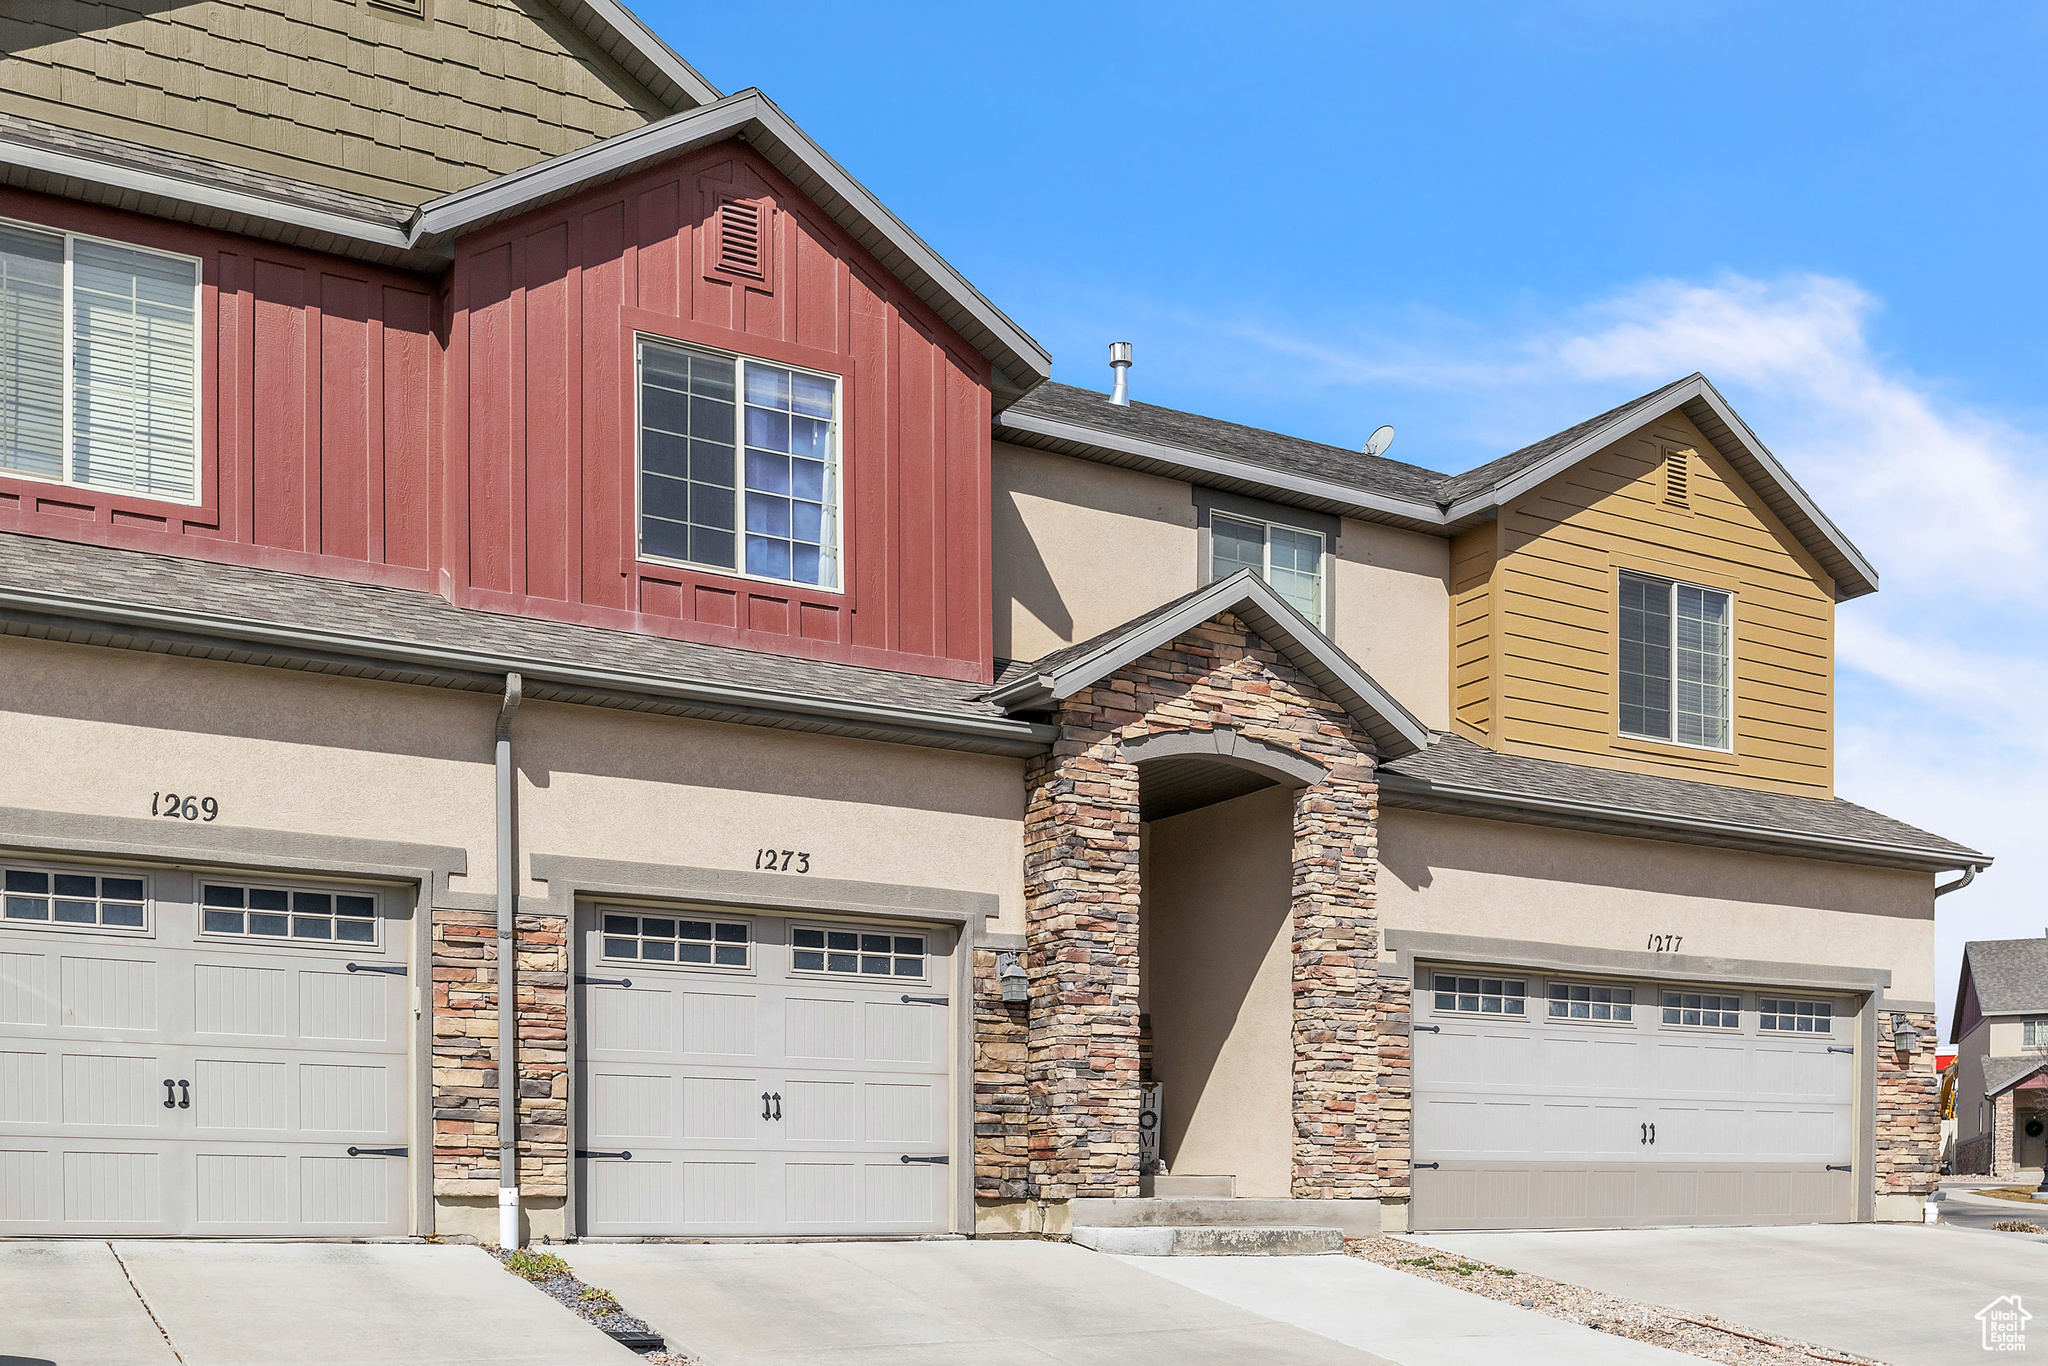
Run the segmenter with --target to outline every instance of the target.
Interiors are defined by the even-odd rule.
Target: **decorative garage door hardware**
[[[915,996],[906,994],[900,997],[901,1003],[908,1004],[914,1003],[940,1005],[949,1005],[949,996]]]
[[[1831,1053],[1853,1054],[1855,1050],[1852,1046],[1831,1046],[1826,1050]]]
[[[1440,1170],[1440,1164],[1436,1162],[1428,1163],[1411,1163],[1411,1170]]]
[[[761,1095],[763,1103],[763,1109],[761,1118],[765,1121],[772,1119],[778,1121],[782,1119],[781,1106],[781,1097],[779,1092],[772,1094],[774,1109],[771,1115],[770,1110],[771,1094],[764,1091]]]
[[[403,1146],[366,1148],[351,1146],[346,1151],[350,1157],[365,1156],[406,1157],[408,1153],[408,1148]]]
[[[1640,1143],[1653,1145],[1656,1141],[1656,1126],[1653,1122],[1640,1125],[1643,1133]]]
[[[372,972],[400,976],[407,975],[407,968],[401,965],[359,964],[354,962],[350,962],[345,965],[347,971],[351,973],[364,972]]]
[[[576,979],[577,984],[596,985],[616,985],[629,988],[633,985],[631,979],[625,978],[612,979],[578,975]]]
[[[166,1078],[161,1081],[166,1089],[166,1097],[163,1103],[164,1108],[190,1108],[189,1081],[181,1080],[174,1083],[172,1079]],[[174,1085],[184,1091],[183,1100],[174,1100],[172,1090]]]
[[[921,1156],[901,1155],[899,1161],[903,1164],[918,1164],[949,1165],[949,1157],[944,1155],[934,1156]]]
[[[1441,1027],[1434,1025],[1418,1024],[1411,1027],[1412,1032],[1441,1033]]]
[[[628,1149],[614,1152],[583,1150],[578,1150],[576,1156],[580,1159],[615,1159],[627,1161],[632,1160],[633,1154]]]

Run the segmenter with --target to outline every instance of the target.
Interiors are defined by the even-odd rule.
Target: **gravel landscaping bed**
[[[542,1247],[512,1251],[496,1248],[486,1248],[511,1273],[522,1278],[599,1329],[613,1335],[639,1335],[660,1336],[644,1321],[626,1312],[609,1291],[580,1282],[562,1259]],[[640,1351],[643,1360],[656,1366],[701,1366],[701,1359],[671,1344],[660,1350]]]
[[[1874,1359],[1722,1321],[1712,1314],[1687,1314],[1483,1263],[1390,1236],[1346,1241],[1346,1252],[1371,1262],[1591,1328],[1729,1366],[1757,1366],[1810,1360],[1862,1366],[1885,1366]]]

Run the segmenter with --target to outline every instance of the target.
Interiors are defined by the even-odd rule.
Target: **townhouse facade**
[[[1955,1129],[1954,1172],[1964,1175],[2012,1176],[2025,1170],[2040,1176],[2048,1166],[2048,935],[2030,939],[1971,941],[1965,945],[1949,1041],[1956,1046],[1954,1108]]]
[[[1052,382],[1050,356],[757,90],[723,96],[615,3],[209,2],[153,13],[57,2],[8,18],[0,193],[0,863],[0,1234],[598,1238],[1035,1235],[1158,1216],[1179,1195],[1346,1230],[1915,1219],[1937,1162],[1932,933],[1939,875],[1990,859],[1833,795],[1833,613],[1877,575],[1707,381],[1696,374],[1460,476]]]

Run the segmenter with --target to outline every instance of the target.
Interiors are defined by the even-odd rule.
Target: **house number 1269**
[[[219,804],[217,798],[182,795],[172,792],[159,792],[152,795],[152,816],[211,822],[219,815]]]
[[[810,855],[803,851],[764,849],[757,849],[754,866],[757,870],[780,871],[793,871],[799,873],[809,873]]]

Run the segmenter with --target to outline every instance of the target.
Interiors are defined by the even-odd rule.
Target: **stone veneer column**
[[[1993,1113],[1990,1174],[1997,1177],[2010,1177],[2017,1169],[2017,1156],[2015,1142],[2015,1093],[2009,1090],[1993,1100]]]
[[[1026,769],[1025,892],[1031,997],[1028,1035],[1029,1173],[1039,1199],[1138,1194],[1138,920],[1140,905],[1138,780],[1135,766],[1122,758],[1113,734],[1101,728],[1097,707],[1089,701],[1062,711],[1063,733],[1050,754],[1032,759]]]
[[[437,1196],[487,1199],[495,1206],[498,1184],[496,921],[493,912],[435,909],[432,914],[432,1080],[434,1115],[434,1189]],[[545,1199],[566,1197],[568,1176],[567,1127],[567,928],[561,916],[520,914],[518,921],[520,975],[516,1008],[519,1038],[520,1184],[523,1196]]]
[[[1004,1003],[997,973],[998,949],[981,948],[974,950],[974,1121],[975,1197],[984,1200],[1016,1200],[1032,1198],[1037,1192],[1031,1178],[1029,1131],[1030,1126],[1028,1016],[1028,1002]]]
[[[1892,1047],[1891,1011],[1880,1011],[1875,1114],[1876,1130],[1874,1188],[1877,1194],[1925,1195],[1937,1185],[1941,1146],[1940,1083],[1931,1042],[1921,1051],[1902,1057]],[[1936,1039],[1934,1015],[1915,1013],[1907,1017],[1923,1042]]]
[[[1292,904],[1293,960],[1294,1119],[1295,1133],[1292,1190],[1296,1198],[1373,1198],[1407,1186],[1405,1136],[1382,1133],[1379,1089],[1382,1055],[1378,937],[1373,893],[1377,867],[1376,790],[1371,762],[1363,757],[1336,761],[1325,780],[1300,792],[1295,803]]]

